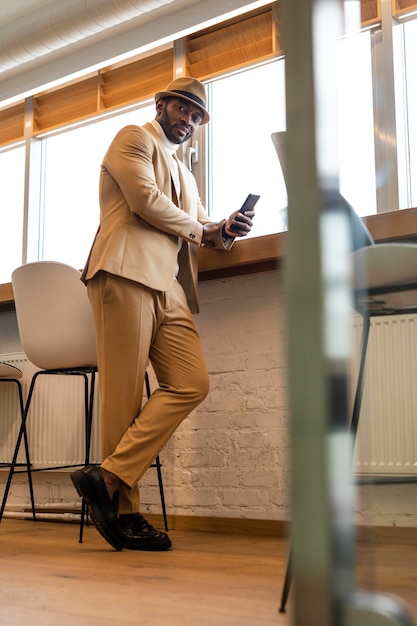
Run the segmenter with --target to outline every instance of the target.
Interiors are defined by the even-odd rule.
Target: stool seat
[[[400,242],[401,243],[379,243],[375,245],[362,247],[352,253],[352,272],[353,282],[352,286],[355,300],[355,309],[364,316],[388,315],[417,312],[417,244]]]
[[[22,371],[18,368],[9,364],[2,362],[0,362],[0,378],[7,379],[21,379],[23,374],[22,375]]]

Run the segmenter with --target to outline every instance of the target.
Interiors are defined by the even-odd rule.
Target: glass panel
[[[372,81],[371,32],[365,31],[358,34],[349,36],[341,40],[339,49],[340,60],[339,102],[339,121],[340,161],[339,165],[340,177],[340,188],[341,192],[354,208],[358,215],[363,216],[374,214],[377,210],[376,195],[374,132]]]
[[[257,236],[285,230],[287,197],[284,182],[270,137],[272,132],[285,130],[285,89],[284,60],[274,62],[235,74],[213,82],[211,86],[212,100],[210,107],[212,120],[210,124],[209,205],[213,219],[221,219],[239,207],[248,193],[259,193],[261,197],[256,209],[256,221],[251,236]],[[340,46],[340,82],[339,86],[340,102],[340,190],[361,216],[376,213],[376,196],[373,111],[371,48],[370,32],[364,32],[359,35],[343,39]]]
[[[287,195],[277,156],[270,137],[273,132],[285,130],[285,90],[284,61],[280,60],[275,62],[249,69],[216,81],[211,84],[210,125],[209,202],[210,212],[214,220],[218,220],[238,209],[249,193],[260,194],[261,198],[256,206],[256,218],[251,236],[258,236],[284,230],[286,226]]]
[[[403,24],[396,24],[393,28],[393,49],[394,69],[396,116],[397,161],[398,165],[399,203],[399,209],[410,208],[410,179],[408,170],[409,164],[408,139],[408,121],[406,111],[407,102],[406,87],[406,79],[404,49],[404,28]]]
[[[399,146],[399,171],[402,193],[400,194],[401,208],[417,207],[417,90],[415,77],[417,69],[417,20],[405,22],[402,26],[404,38],[404,47],[402,47],[401,29],[397,28],[398,36],[395,40],[396,44],[395,50],[396,54],[396,75],[403,77],[405,85],[403,89],[397,89],[396,95],[399,101],[397,107],[398,127],[404,126],[408,131],[408,143],[404,140]],[[400,138],[407,134],[398,132]]]
[[[0,283],[6,283],[11,281],[11,272],[22,263],[23,218],[24,214],[24,187],[25,165],[25,146],[21,146],[0,153],[0,169],[1,173],[0,198]]]
[[[134,110],[44,139],[45,166],[44,171],[44,219],[43,248],[40,253],[42,259],[64,262],[81,269],[85,263],[99,223],[99,202],[98,191],[100,167],[104,155],[115,134],[124,126],[133,123],[139,125],[153,118],[155,109],[153,104],[146,107]]]

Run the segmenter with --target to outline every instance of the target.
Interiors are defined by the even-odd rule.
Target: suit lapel
[[[178,162],[179,174],[181,190],[181,207],[186,213],[190,214],[190,203],[189,196],[190,198],[189,189],[190,189],[189,182],[187,179],[189,172],[185,166],[178,158],[175,154],[174,157]]]
[[[164,154],[171,176],[171,186],[172,200],[177,206],[181,208],[181,185],[178,184],[178,173],[177,175],[174,160],[174,158],[178,165],[178,171],[181,181],[181,170],[180,163],[175,153],[171,156],[161,143],[161,139],[151,122],[148,122],[142,127],[153,136],[156,141],[158,146],[158,150]]]
[[[175,154],[171,155],[168,155],[168,159],[172,182],[173,196],[177,199],[173,201],[180,207],[180,200],[181,194],[179,172],[179,166],[178,161]]]

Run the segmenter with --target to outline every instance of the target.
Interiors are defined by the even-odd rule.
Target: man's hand
[[[221,227],[221,223],[211,223],[203,225],[202,246],[212,247],[215,245],[215,241],[221,230],[223,235],[232,238],[245,236],[251,231],[253,224],[252,218],[254,217],[255,213],[254,211],[248,211],[243,214],[235,210]],[[234,227],[233,231],[231,228],[232,224]]]
[[[255,215],[255,211],[246,211],[244,214],[237,211],[230,215],[223,227],[223,232],[229,237],[243,237],[247,235],[251,230],[253,226],[253,222],[252,219]],[[233,230],[231,228],[233,224]]]
[[[215,247],[215,241],[221,231],[221,223],[209,223],[203,225],[203,229],[202,244],[204,246],[211,247]]]

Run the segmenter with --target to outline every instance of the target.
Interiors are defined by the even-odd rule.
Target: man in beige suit
[[[87,499],[96,528],[115,549],[164,550],[172,546],[168,535],[153,528],[139,513],[138,482],[181,422],[206,396],[209,388],[207,371],[199,338],[192,314],[198,311],[197,294],[197,250],[202,245],[228,250],[236,237],[243,237],[251,230],[253,211],[243,215],[235,211],[228,219],[217,223],[211,222],[201,202],[193,175],[177,158],[175,149],[193,135],[200,125],[209,122],[204,85],[194,78],[184,77],[175,80],[162,92],[155,94],[156,118],[142,127],[127,126],[116,135],[103,160],[100,181],[100,225],[82,277],[86,284],[95,319],[100,387],[102,445],[103,461],[101,466],[92,465],[71,475],[78,492]],[[142,409],[143,385],[148,360],[152,364],[159,385]]]

